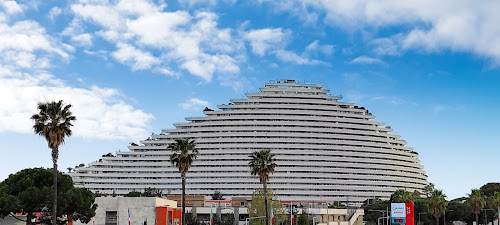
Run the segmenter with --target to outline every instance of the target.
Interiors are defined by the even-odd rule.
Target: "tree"
[[[225,198],[223,197],[223,193],[217,190],[215,191],[214,192],[211,197],[212,197],[212,200],[224,200]]]
[[[471,211],[475,214],[476,224],[480,224],[478,223],[479,217],[478,219],[479,214],[486,204],[486,201],[484,197],[481,193],[479,189],[473,189],[469,195],[466,201],[466,204],[470,207]]]
[[[297,225],[310,225],[310,222],[307,217],[306,214],[303,213],[299,215],[297,219]]]
[[[199,225],[201,224],[197,219],[195,215],[190,211],[185,214],[186,218],[185,221],[186,219],[186,225]]]
[[[489,203],[492,209],[493,208],[496,212],[497,210],[497,213],[500,213],[500,212],[498,212],[498,208],[500,207],[500,192],[494,192],[493,196],[490,197],[490,203]]]
[[[0,219],[6,216],[13,212],[19,212],[24,211],[27,215],[26,224],[30,225],[33,212],[46,212],[52,216],[52,218],[63,215],[71,215],[75,220],[79,220],[83,223],[88,223],[95,214],[97,206],[94,202],[95,198],[91,192],[85,189],[74,188],[71,177],[58,172],[58,194],[58,200],[60,204],[58,204],[57,214],[54,214],[50,208],[53,204],[51,196],[52,182],[52,169],[36,168],[31,169],[25,169],[9,176],[9,177],[0,184]],[[43,215],[41,219],[48,218],[48,215]]]
[[[491,182],[484,185],[479,189],[483,195],[488,196],[493,196],[495,192],[500,192],[500,183]]]
[[[446,200],[445,199],[446,197],[441,190],[439,190],[435,189],[427,199],[427,204],[428,212],[435,217],[436,221],[436,225],[439,225],[439,219],[442,214],[445,213],[446,208],[448,204]]]
[[[430,183],[424,187],[424,194],[428,197],[430,197],[432,193],[435,188],[434,189],[434,184],[432,183]]]
[[[173,151],[172,155],[170,156],[170,160],[172,164],[176,166],[181,174],[182,184],[182,196],[181,200],[182,208],[182,224],[186,224],[184,216],[185,216],[185,192],[186,174],[191,166],[193,162],[197,157],[198,153],[194,140],[186,139],[177,139],[172,143],[167,146],[169,150]]]
[[[364,221],[366,221],[370,224],[377,224],[377,221],[379,217],[387,215],[384,213],[386,212],[382,212],[379,210],[387,210],[387,209],[389,205],[389,201],[385,201],[380,199],[375,199],[375,201],[371,201],[371,203],[365,202],[362,206],[365,212]]]
[[[234,215],[233,213],[227,213],[221,221],[221,225],[233,225],[235,220]]]
[[[407,203],[414,202],[414,195],[411,193],[407,191],[402,189],[399,189],[396,191],[391,195],[390,202],[397,203]]]
[[[457,199],[453,199],[455,200],[450,201],[447,208],[450,212],[446,213],[447,220],[452,221],[462,221],[470,225],[473,220],[474,222],[473,215],[473,214],[468,206],[464,203],[463,204],[463,200]]]
[[[252,160],[248,163],[251,170],[251,175],[259,175],[260,181],[263,185],[263,191],[266,221],[266,225],[269,225],[269,219],[267,199],[267,182],[269,179],[269,174],[274,173],[276,165],[274,162],[274,155],[270,154],[270,150],[259,150],[261,151],[256,151],[250,156]]]
[[[71,127],[73,126],[72,123],[76,118],[70,110],[72,104],[64,105],[62,100],[57,102],[53,101],[49,102],[39,102],[37,106],[39,113],[31,116],[31,118],[35,123],[33,127],[35,134],[45,137],[49,147],[52,151],[53,171],[53,202],[52,211],[54,215],[57,215],[57,167],[59,151],[59,146],[64,143],[65,137],[72,135]],[[52,220],[53,225],[57,224],[57,217],[53,215]]]
[[[257,189],[252,195],[252,200],[248,210],[250,217],[255,217],[267,215],[265,211],[266,209],[270,215],[270,208],[265,209],[265,203],[263,189]],[[272,190],[269,189],[267,192],[267,199],[269,199],[273,208],[273,214],[275,215],[275,219],[274,224],[279,224],[291,216],[285,212],[285,208],[281,202],[276,198]],[[258,219],[253,220],[249,220],[251,225],[261,225],[266,224],[262,220]]]

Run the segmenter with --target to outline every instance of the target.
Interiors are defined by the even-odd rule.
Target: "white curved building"
[[[232,99],[230,104],[218,105],[219,111],[205,110],[205,116],[186,118],[190,122],[173,124],[177,128],[163,130],[161,134],[152,136],[137,145],[129,146],[130,152],[118,152],[116,157],[106,157],[85,167],[79,168],[72,175],[75,186],[88,188],[94,192],[124,194],[134,190],[141,191],[147,187],[153,187],[176,194],[180,193],[181,183],[179,171],[168,161],[172,152],[166,149],[168,144],[179,138],[191,138],[195,140],[200,154],[187,174],[187,194],[199,194],[210,195],[216,190],[220,190],[226,197],[249,196],[255,189],[262,187],[257,177],[251,176],[248,164],[250,154],[255,150],[270,149],[275,156],[277,167],[275,173],[270,176],[269,187],[275,191],[280,200],[321,200],[349,202],[358,204],[368,198],[388,198],[396,189],[417,190],[422,192],[424,186],[428,184],[423,166],[419,163],[418,154],[411,148],[405,146],[406,142],[397,135],[391,133],[392,129],[379,122],[373,120],[374,116],[364,108],[356,106],[352,103],[340,102],[340,97],[329,95],[329,91],[323,88],[323,84],[301,84],[289,79],[268,83],[256,94],[246,94],[247,99]]]

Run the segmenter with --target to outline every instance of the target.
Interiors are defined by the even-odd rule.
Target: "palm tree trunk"
[[[476,225],[479,225],[478,220],[478,213],[475,213],[476,221]]]
[[[267,192],[267,182],[263,182],[263,190],[265,206],[266,225],[269,225],[269,220],[268,209]]]
[[[57,168],[57,164],[58,163],[54,162],[53,167],[53,198],[52,217],[52,223],[53,225],[57,225],[57,174],[58,176]]]
[[[182,183],[182,195],[181,199],[182,209],[182,225],[186,225],[185,220],[185,189],[186,175],[185,173],[181,173]]]
[[[436,225],[439,225],[439,217],[435,216],[436,221]]]

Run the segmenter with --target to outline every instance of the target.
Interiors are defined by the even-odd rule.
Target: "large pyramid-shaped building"
[[[363,107],[358,107],[352,103],[340,102],[340,97],[330,95],[328,90],[324,89],[322,84],[303,84],[288,79],[267,83],[258,93],[246,94],[247,99],[232,99],[229,104],[218,105],[219,110],[204,110],[205,116],[186,118],[190,122],[174,124],[176,128],[163,130],[161,134],[155,135],[129,147],[130,152],[118,152],[116,156],[105,157],[84,167],[78,168],[72,175],[76,186],[88,188],[94,192],[124,194],[134,191],[141,191],[145,188],[152,187],[178,195],[182,189],[179,171],[168,161],[172,151],[167,150],[167,145],[179,138],[191,138],[195,140],[200,154],[187,174],[187,194],[199,194],[210,195],[219,189],[226,197],[249,196],[258,188],[262,187],[257,177],[251,176],[248,164],[250,154],[256,150],[269,149],[275,156],[277,165],[276,172],[270,176],[269,186],[281,200],[323,200],[359,203],[372,197],[387,198],[397,189],[416,190],[422,192],[424,186],[428,184],[423,166],[419,163],[418,154],[411,148],[405,146],[406,142],[397,135],[391,133],[392,129],[381,122],[373,121],[374,116]]]

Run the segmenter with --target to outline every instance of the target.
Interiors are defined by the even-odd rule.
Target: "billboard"
[[[391,220],[392,224],[406,224],[406,213],[407,215],[406,204],[404,203],[391,203]]]

